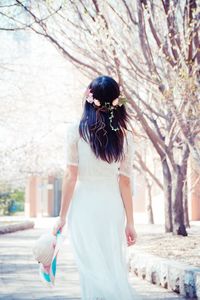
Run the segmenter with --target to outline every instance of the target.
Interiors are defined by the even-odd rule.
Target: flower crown
[[[112,120],[114,117],[113,110],[120,106],[124,105],[127,101],[125,97],[124,96],[120,94],[119,97],[113,100],[112,103],[108,102],[105,102],[105,105],[101,106],[101,102],[97,99],[93,97],[93,92],[92,94],[91,89],[88,89],[86,95],[86,101],[90,103],[90,104],[94,103],[96,105],[94,106],[105,108],[110,112],[109,121],[110,119],[110,125],[111,129],[115,131],[119,130],[119,127],[114,128],[112,124]]]
[[[101,106],[101,102],[97,99],[93,97],[93,92],[92,94],[91,89],[89,89],[87,90],[86,101],[90,103],[94,103],[95,105],[99,107]],[[112,101],[111,108],[113,107],[120,106],[121,106],[126,103],[126,98],[120,94],[120,96]],[[109,107],[110,102],[105,102],[105,103],[106,108],[110,108]]]

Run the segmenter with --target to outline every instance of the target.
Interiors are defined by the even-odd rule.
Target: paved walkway
[[[66,239],[63,247],[58,256],[58,267],[56,277],[56,287],[52,289],[43,285],[38,276],[38,266],[33,257],[32,252],[32,248],[36,239],[43,233],[47,232],[49,225],[46,224],[42,229],[37,223],[35,229],[31,229],[3,235],[0,236],[0,299],[5,300],[19,300],[23,299],[27,300],[32,299],[49,300],[53,299],[66,300],[80,300],[79,276],[72,252],[70,248],[69,241]],[[150,284],[136,277],[129,277],[132,284],[144,300],[155,300],[166,299],[170,300],[177,299],[185,299],[162,288]]]

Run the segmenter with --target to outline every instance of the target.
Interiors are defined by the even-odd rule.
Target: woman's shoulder
[[[72,122],[67,125],[67,131],[66,129],[67,138],[71,140],[76,140],[79,136],[79,122],[80,121],[76,120]]]
[[[125,135],[124,133],[126,140],[127,138],[128,143],[129,142],[133,141],[133,133],[131,129],[125,129],[124,131]]]
[[[72,122],[68,123],[67,127],[69,131],[70,130],[77,130],[79,126],[80,121],[78,120],[73,120]]]

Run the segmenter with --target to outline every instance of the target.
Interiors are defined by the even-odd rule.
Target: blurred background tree
[[[31,30],[54,45],[62,55],[90,79],[101,74],[108,74],[117,78],[129,103],[128,108],[133,120],[133,129],[136,140],[138,135],[142,141],[148,139],[159,157],[162,168],[164,199],[165,197],[165,231],[176,234],[187,235],[186,228],[187,219],[187,198],[186,178],[188,158],[191,154],[199,169],[200,163],[200,151],[199,144],[200,122],[199,86],[200,64],[199,39],[199,17],[200,11],[199,2],[194,0],[158,1],[138,0],[133,2],[129,0],[105,1],[92,0],[60,1],[15,1],[0,8],[3,19],[1,30],[11,31],[20,30]],[[146,178],[148,187],[150,192],[150,186],[147,176]],[[151,177],[159,186],[158,179]],[[137,163],[141,164],[141,160],[137,159]]]

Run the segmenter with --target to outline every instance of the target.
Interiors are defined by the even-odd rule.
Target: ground
[[[138,238],[136,246],[135,244],[135,249],[151,254],[170,259],[176,260],[193,266],[200,267],[200,222],[191,222],[191,227],[187,230],[189,235],[185,237],[181,236],[175,236],[170,233],[163,233],[164,229],[162,226],[154,225],[136,225],[136,229],[138,229]]]
[[[56,277],[56,286],[54,289],[50,289],[43,285],[39,278],[38,271],[38,266],[33,257],[32,252],[32,248],[36,239],[43,233],[49,231],[50,221],[52,225],[52,219],[48,219],[46,224],[44,221],[40,227],[41,222],[36,222],[36,228],[3,235],[1,235],[0,244],[0,295],[0,299],[5,300],[30,300],[28,299],[47,300],[55,299],[64,300],[76,300],[80,299],[80,294],[79,277],[77,269],[68,239],[66,239],[63,248],[58,257],[58,265]],[[157,286],[153,285],[135,277],[130,276],[130,280],[133,286],[138,292],[144,300],[157,300],[166,299],[170,300],[177,299],[184,299],[184,298]]]

